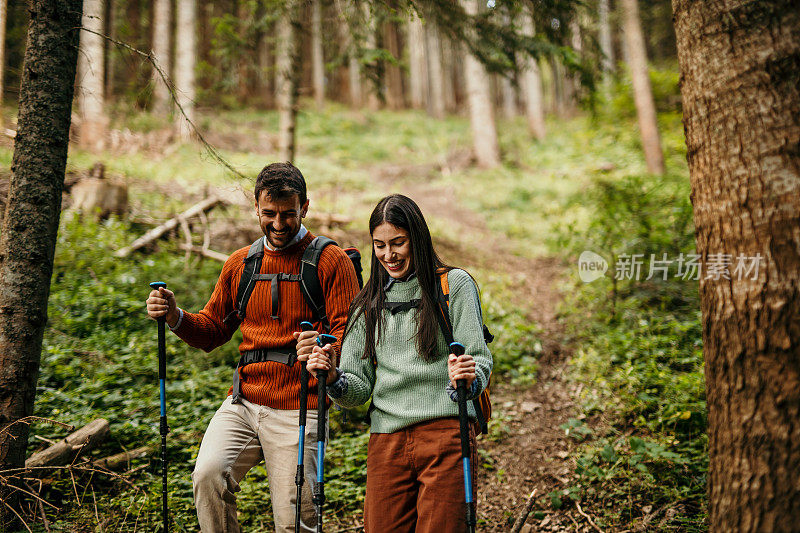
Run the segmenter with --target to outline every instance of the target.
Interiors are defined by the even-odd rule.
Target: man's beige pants
[[[232,405],[230,395],[214,415],[203,437],[193,474],[194,500],[202,533],[237,533],[241,531],[237,517],[236,494],[240,489],[239,483],[247,472],[264,458],[268,476],[276,533],[294,532],[296,492],[295,478],[298,459],[299,431],[297,410],[279,410],[255,404],[243,399]],[[311,497],[316,482],[317,462],[317,411],[308,410],[307,414],[304,461],[305,482],[303,489],[300,532],[315,531],[316,517]]]

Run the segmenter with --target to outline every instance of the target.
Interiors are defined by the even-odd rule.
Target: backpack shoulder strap
[[[330,329],[325,307],[325,299],[318,275],[318,264],[324,248],[331,244],[336,245],[336,242],[329,238],[323,236],[319,236],[314,238],[304,251],[301,261],[300,270],[300,281],[302,294],[311,310],[315,320],[320,321],[326,329]]]
[[[226,323],[238,322],[237,325],[245,318],[247,304],[254,288],[254,277],[260,270],[264,254],[264,247],[263,238],[260,238],[251,244],[250,248],[243,262],[244,266],[243,272],[237,289],[236,300],[234,304],[234,311],[229,314],[225,319]]]
[[[452,323],[449,314],[449,288],[448,275],[449,271],[437,272],[438,276],[437,281],[439,308],[440,312],[437,316],[446,341],[448,345],[453,342],[453,332]],[[473,406],[475,410],[481,433],[488,434],[488,427],[486,417],[480,404],[480,397],[472,400]],[[484,324],[484,338],[489,331]],[[487,393],[485,391],[480,394],[482,396]]]

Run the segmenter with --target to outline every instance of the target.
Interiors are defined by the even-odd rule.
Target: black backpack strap
[[[234,325],[237,327],[245,317],[246,307],[255,285],[255,277],[260,271],[264,254],[264,247],[263,238],[259,238],[251,245],[247,255],[244,260],[244,269],[238,287],[234,309],[223,321],[228,325]]]
[[[319,236],[314,238],[304,251],[301,261],[300,272],[300,277],[301,291],[307,303],[311,310],[315,320],[321,322],[326,329],[330,330],[330,325],[327,318],[326,311],[324,294],[319,280],[318,271],[318,266],[321,255],[325,247],[331,244],[336,245],[336,242],[329,238],[323,236]]]

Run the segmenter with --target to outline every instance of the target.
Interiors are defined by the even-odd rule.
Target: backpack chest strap
[[[280,300],[279,281],[299,282],[301,278],[299,274],[275,273],[271,274],[254,274],[252,278],[253,281],[271,281],[271,318],[276,320],[279,319]]]

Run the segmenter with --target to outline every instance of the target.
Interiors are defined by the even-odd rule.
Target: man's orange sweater
[[[292,334],[300,329],[299,324],[303,321],[312,321],[312,314],[302,294],[299,282],[279,281],[280,309],[274,314],[271,308],[271,289],[269,281],[256,281],[246,311],[246,316],[240,326],[243,336],[239,349],[240,353],[255,349],[293,348],[296,343]],[[229,341],[236,328],[225,324],[222,320],[233,311],[239,283],[244,269],[244,259],[249,251],[249,246],[232,253],[225,263],[210,300],[199,313],[184,312],[181,324],[173,331],[189,345],[208,352]],[[269,361],[245,365],[240,370],[242,396],[251,402],[277,409],[299,409],[300,363],[290,367],[282,363]],[[339,354],[350,303],[358,291],[358,284],[351,261],[340,247],[330,245],[325,248],[320,258],[318,273],[326,304],[326,311],[331,327],[330,333],[339,339],[333,348]],[[260,274],[276,273],[299,274],[302,254],[314,237],[310,232],[298,242],[284,249],[273,251],[265,248]],[[317,409],[316,378],[311,376],[309,386],[309,409]],[[315,329],[323,333],[322,325],[317,322]],[[270,318],[277,313],[278,319]]]

